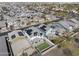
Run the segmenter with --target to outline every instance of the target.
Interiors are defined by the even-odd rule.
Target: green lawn
[[[45,42],[41,44],[36,47],[40,50],[40,51],[48,47],[49,45],[49,44]]]

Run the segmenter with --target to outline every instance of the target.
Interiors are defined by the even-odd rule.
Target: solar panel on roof
[[[31,33],[32,31],[32,29],[29,29],[24,31],[28,32],[26,33],[30,35],[33,33]]]
[[[40,28],[45,31],[47,30],[45,28],[47,27],[44,25],[41,27]]]

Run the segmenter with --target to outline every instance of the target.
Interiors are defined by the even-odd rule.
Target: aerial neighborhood
[[[9,2],[5,3],[4,2],[0,3],[0,56],[70,56],[74,55],[75,56],[79,55],[79,3],[49,3],[51,2],[46,3],[40,2],[42,3],[38,2],[36,3],[32,2],[26,3],[28,2]]]

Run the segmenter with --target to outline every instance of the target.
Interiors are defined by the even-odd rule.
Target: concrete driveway
[[[8,56],[8,54],[6,42],[5,38],[7,35],[3,36],[0,36],[0,56]]]

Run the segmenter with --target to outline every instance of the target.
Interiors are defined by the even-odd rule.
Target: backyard
[[[42,51],[42,50],[47,48],[48,46],[49,48],[49,44],[45,42],[37,46],[38,50]]]

